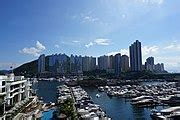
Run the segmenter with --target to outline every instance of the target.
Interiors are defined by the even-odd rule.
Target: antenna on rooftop
[[[13,74],[13,66],[10,66],[10,68]]]

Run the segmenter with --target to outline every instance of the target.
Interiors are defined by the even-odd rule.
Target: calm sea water
[[[56,94],[57,90],[57,86],[61,85],[63,83],[61,83],[57,81],[38,81],[37,83],[33,83],[32,89],[33,88],[35,91],[36,89],[36,92],[38,96],[38,97],[42,97],[44,102],[47,103],[52,102],[56,102],[57,97]]]
[[[84,88],[92,98],[94,102],[100,105],[102,109],[106,112],[108,116],[112,118],[114,120],[151,120],[150,115],[150,110],[155,108],[141,108],[135,107],[131,105],[129,100],[127,99],[122,98],[118,97],[110,97],[105,94],[107,93],[99,93],[97,89],[90,87],[86,87]],[[57,81],[40,81],[37,83],[33,84],[33,89],[37,89],[37,93],[39,97],[43,97],[43,101],[46,102],[56,102],[56,87],[62,84]],[[96,95],[98,92],[101,96],[98,98],[97,99]],[[155,109],[163,109],[162,107],[158,107]]]
[[[84,88],[92,98],[94,102],[100,105],[102,109],[106,112],[108,116],[112,118],[114,120],[136,120],[134,119],[141,120],[151,120],[150,115],[150,109],[144,108],[139,108],[135,107],[130,104],[130,100],[118,97],[110,97],[105,93],[100,93],[101,96],[98,98],[97,99],[96,94],[99,92],[95,89],[91,88]]]

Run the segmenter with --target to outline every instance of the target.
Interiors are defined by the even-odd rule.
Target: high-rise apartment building
[[[38,58],[38,73],[41,73],[45,72],[45,55],[43,54],[39,56],[41,57]]]
[[[108,56],[108,68],[107,72],[110,73],[115,73],[115,58],[112,54],[111,56]]]
[[[56,73],[57,70],[55,65],[56,65],[57,60],[58,56],[57,54],[53,55],[50,55],[49,58],[49,72],[54,73]]]
[[[137,39],[136,42],[135,42],[132,44],[131,45],[129,48],[130,56],[130,63],[131,71],[141,71],[142,69],[142,58],[141,45],[141,41],[140,43]]]
[[[116,54],[115,57],[115,74],[118,78],[120,76],[121,70],[121,54],[119,53],[120,54]]]
[[[89,67],[90,69],[89,58],[90,57],[86,56],[82,58],[84,59],[82,60],[83,62],[83,71],[90,71]]]
[[[107,70],[108,68],[109,63],[108,65],[109,59],[108,61],[109,57],[104,55],[105,56],[102,56],[98,57],[98,66],[100,70]]]
[[[91,56],[90,59],[90,69],[91,71],[96,69],[96,58]]]
[[[83,71],[91,71],[96,69],[96,58],[95,57],[91,57],[85,56],[84,58],[83,56],[82,62],[83,60],[82,64],[83,62]]]
[[[75,74],[80,73],[82,73],[82,68],[83,70],[82,66],[83,62],[82,64],[83,61],[81,56],[74,55],[76,56],[71,55],[70,60],[70,72]]]
[[[70,62],[70,58],[65,54],[59,54],[56,62],[57,73],[61,74],[65,74],[69,72],[70,72],[70,65],[69,67]]]
[[[159,73],[161,73],[165,71],[164,68],[164,64],[163,63],[159,63],[155,65],[155,71]]]
[[[161,70],[164,71],[165,71],[164,67],[164,63],[161,63]]]
[[[153,71],[154,69],[154,57],[148,57],[146,60],[145,65],[145,69],[148,70]]]
[[[129,57],[126,55],[122,55],[121,58],[121,70],[125,72],[129,70]]]

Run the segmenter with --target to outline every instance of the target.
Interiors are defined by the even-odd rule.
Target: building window
[[[2,86],[6,85],[5,84],[5,81],[2,81]]]
[[[5,92],[5,88],[2,88],[2,92]]]
[[[10,86],[10,90],[13,90],[13,86]]]

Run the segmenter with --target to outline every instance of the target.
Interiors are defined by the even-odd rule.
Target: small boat
[[[110,91],[109,92],[108,90],[107,95],[110,97],[114,96],[114,92]]]
[[[96,97],[99,98],[100,96],[100,94],[96,94]]]
[[[104,90],[105,92],[104,87],[98,87],[98,91],[100,92],[104,92]]]

